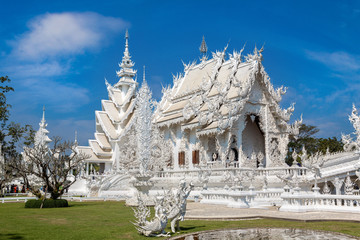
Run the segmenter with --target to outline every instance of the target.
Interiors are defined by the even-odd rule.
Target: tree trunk
[[[61,193],[55,190],[54,189],[51,193],[51,199],[55,200],[58,199],[61,195]]]

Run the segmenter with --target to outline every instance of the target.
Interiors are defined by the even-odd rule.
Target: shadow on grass
[[[9,233],[7,234],[1,234],[0,232],[0,239],[25,239],[22,235]]]
[[[97,205],[96,203],[86,202],[78,202],[74,204],[74,203],[69,202],[69,206],[67,207],[82,207],[86,206]]]
[[[202,228],[206,226],[193,226],[191,227],[180,227],[180,231],[186,231],[191,230],[197,228]]]

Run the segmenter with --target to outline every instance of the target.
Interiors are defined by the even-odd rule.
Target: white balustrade
[[[269,168],[255,168],[257,169],[249,168],[238,168],[231,167],[227,168],[207,168],[202,170],[208,171],[207,170],[211,171],[211,176],[221,176],[227,172],[230,171],[236,174],[243,172],[253,172],[254,170],[255,175],[260,176],[274,176],[279,175],[283,176],[291,174],[301,176],[307,175],[307,169],[304,167],[291,167]],[[156,172],[155,175],[160,178],[187,177],[198,177],[200,169],[196,169],[192,170],[185,169],[183,170],[165,170]]]
[[[348,212],[360,213],[360,195],[335,195],[315,194],[317,193],[310,194],[306,194],[299,192],[295,192],[293,193],[285,193],[281,195],[283,203],[279,210],[281,211],[298,212],[323,211]]]
[[[1,203],[12,202],[26,202],[31,199],[36,199],[36,197],[3,197],[5,198],[0,198]]]
[[[225,205],[229,207],[238,208],[260,207],[271,206],[280,202],[281,202],[281,195],[283,191],[271,191],[267,190],[263,191],[256,191],[248,190],[250,191],[228,190],[207,190],[201,192],[203,199],[199,202],[207,204],[216,204]]]

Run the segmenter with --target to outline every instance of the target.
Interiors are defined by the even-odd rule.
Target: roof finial
[[[203,36],[201,45],[199,49],[202,54],[206,54],[207,52],[207,47],[204,36]]]
[[[45,121],[46,123],[45,118],[45,107],[43,104],[43,112],[42,119],[40,124],[43,126],[45,126]]]
[[[199,49],[201,53],[203,56],[201,60],[204,61],[208,60],[207,59],[206,52],[207,54],[207,47],[204,36],[203,36],[201,45]]]
[[[125,43],[125,49],[124,54],[125,56],[129,56],[128,43],[129,36],[128,29],[126,29],[125,40],[126,40]]]
[[[74,145],[77,145],[78,144],[77,137],[77,131],[75,129],[75,136]]]
[[[146,81],[145,78],[146,80],[145,75],[145,64],[143,67],[143,79],[144,83]]]

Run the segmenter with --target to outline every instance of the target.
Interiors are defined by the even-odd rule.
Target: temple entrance
[[[215,137],[211,137],[210,139],[209,137],[208,144],[208,150],[209,148],[208,155],[208,160],[209,158],[208,162],[211,162],[220,161],[220,160],[216,145],[216,141]]]
[[[263,160],[263,156],[265,156],[265,139],[264,134],[260,127],[260,121],[259,116],[252,114],[246,117],[245,125],[246,125],[242,133],[242,146],[243,152],[246,158],[246,161],[251,161],[250,165],[255,167],[259,167],[260,162],[258,162]]]

